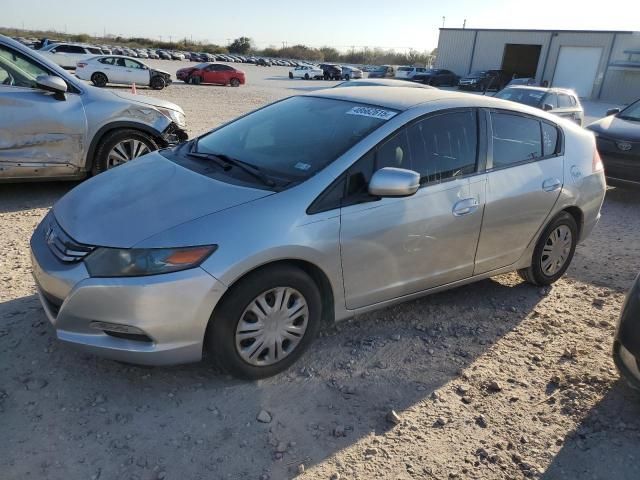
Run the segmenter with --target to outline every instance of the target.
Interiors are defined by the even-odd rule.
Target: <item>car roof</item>
[[[573,95],[577,97],[577,95],[575,91],[571,89],[560,88],[556,87],[543,87],[539,86],[517,85],[505,87],[507,88],[532,90],[533,91],[547,92],[562,93]]]
[[[429,89],[405,87],[390,88],[383,86],[362,86],[357,88],[332,88],[310,92],[305,95],[353,102],[372,105],[402,111],[408,110],[428,102],[445,101],[464,101],[469,107],[486,108],[499,108],[542,116],[540,110],[521,104],[491,97],[460,92],[446,91],[438,89]]]

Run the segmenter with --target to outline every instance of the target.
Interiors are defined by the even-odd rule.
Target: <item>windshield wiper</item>
[[[276,183],[265,174],[262,170],[255,166],[249,164],[240,160],[221,153],[215,153],[201,152],[197,151],[198,139],[195,139],[190,149],[187,153],[188,156],[221,162],[220,166],[225,170],[227,170],[234,166],[242,170],[260,181],[265,185],[271,187],[276,186]]]
[[[629,116],[617,114],[617,118],[625,120],[634,121],[640,121],[640,118],[638,117]]]

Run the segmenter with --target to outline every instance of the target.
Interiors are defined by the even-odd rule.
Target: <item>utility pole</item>
[[[446,27],[445,26],[446,17],[444,15],[442,18],[442,28]]]
[[[466,27],[466,19],[464,19],[462,28],[465,29]]]

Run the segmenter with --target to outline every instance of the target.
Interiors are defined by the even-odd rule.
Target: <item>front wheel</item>
[[[304,75],[305,80],[309,80],[309,78],[310,78],[308,73],[305,73],[305,77]]]
[[[164,89],[166,85],[166,81],[163,77],[159,76],[156,76],[151,79],[150,83],[150,87],[155,90],[160,90]]]
[[[238,87],[240,84],[240,80],[237,78],[232,78],[230,81],[230,85],[233,87]]]
[[[288,76],[289,74],[289,79],[293,79],[293,73],[291,72],[289,72]]]
[[[546,227],[537,243],[533,253],[531,267],[517,271],[523,279],[532,284],[540,286],[550,285],[558,280],[567,270],[575,253],[578,237],[578,229],[577,224],[573,216],[566,212],[562,212]]]
[[[215,358],[218,364],[235,376],[251,379],[265,378],[276,374],[288,368],[301,356],[317,334],[321,324],[322,305],[319,291],[315,283],[305,272],[294,266],[271,266],[254,272],[239,281],[226,295],[213,314],[207,329],[206,342],[209,351]]]
[[[118,129],[106,134],[99,144],[96,150],[92,172],[93,176],[97,174],[123,164],[129,161],[158,149],[158,146],[152,137],[145,133],[138,130],[130,129]]]
[[[344,77],[344,78],[345,81],[349,81],[350,79],[350,77],[347,73]]]
[[[106,75],[100,72],[97,72],[92,75],[91,80],[93,84],[97,87],[104,87],[107,85],[108,81]]]

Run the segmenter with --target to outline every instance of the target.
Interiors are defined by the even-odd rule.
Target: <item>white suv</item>
[[[397,67],[395,78],[404,79],[411,79],[418,73],[422,73],[426,71],[426,68],[420,67],[405,66]]]
[[[49,44],[37,52],[44,56],[60,66],[67,69],[75,69],[77,62],[91,58],[103,54],[102,50],[98,47],[94,46],[68,43]]]

